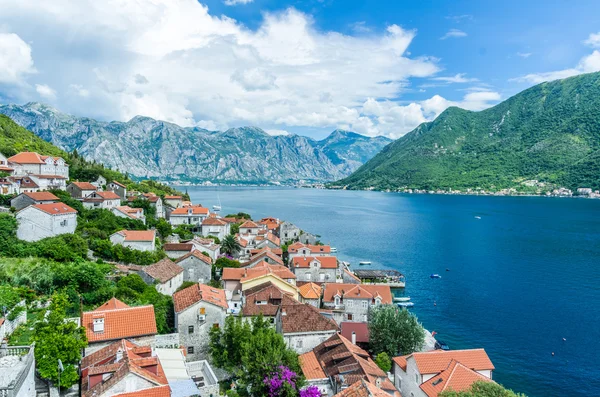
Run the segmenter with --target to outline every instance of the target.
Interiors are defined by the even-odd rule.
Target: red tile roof
[[[321,268],[328,269],[337,269],[338,265],[337,264],[337,258],[332,256],[312,257],[309,256],[305,257],[300,257],[298,256],[293,258],[292,263],[292,267],[297,268],[309,268],[312,261],[315,260],[320,263]]]
[[[174,262],[179,263],[188,258],[193,256],[197,258],[207,264],[211,265],[212,263],[212,258],[209,257],[205,255],[200,251],[196,249],[193,250],[193,251],[179,258]]]
[[[146,306],[128,307],[120,307],[116,309],[98,310],[90,312],[84,312],[82,316],[82,326],[86,328],[86,335],[90,343],[108,341],[126,338],[130,338],[156,334],[157,332],[154,309],[151,304]],[[104,332],[94,332],[93,327],[93,319],[104,317]]]
[[[493,370],[494,366],[488,356],[484,349],[469,349],[465,350],[449,350],[451,351],[438,350],[426,352],[417,352],[410,355],[395,357],[394,360],[403,370],[406,370],[406,360],[411,357],[414,359],[418,369],[421,374],[436,374],[446,369],[451,361],[455,360],[467,367],[476,371],[485,370]]]
[[[333,302],[335,294],[339,294],[344,299],[365,299],[365,297],[372,299],[374,303],[375,298],[380,297],[382,304],[392,304],[392,296],[390,287],[386,285],[349,284],[333,283],[328,283],[325,287],[323,298],[323,302]]]
[[[77,181],[70,183],[82,190],[97,190],[97,187],[92,184],[88,182],[80,182]]]
[[[207,208],[202,207],[198,206],[193,206],[189,207],[182,207],[175,209],[171,212],[171,216],[175,215],[176,216],[188,216],[188,214],[197,215],[203,215],[201,214],[208,215],[209,213],[209,209]]]
[[[246,266],[253,263],[264,260],[265,256],[269,258],[275,262],[283,266],[283,262],[282,258],[277,255],[273,253],[269,247],[265,247],[260,251],[256,254],[251,257],[244,265]]]
[[[185,270],[180,266],[175,263],[168,258],[165,258],[160,261],[154,264],[144,267],[142,271],[154,279],[159,281],[160,283],[164,283],[170,280],[180,274]]]
[[[211,287],[204,284],[196,284],[177,292],[173,295],[174,307],[176,313],[179,313],[198,302],[203,301],[220,307],[226,310],[228,306],[224,290]]]
[[[63,203],[48,203],[46,204],[35,204],[31,206],[45,213],[52,215],[77,214],[76,210]],[[26,207],[26,209],[30,207]],[[21,210],[22,211],[25,209]]]
[[[281,324],[283,333],[308,333],[330,331],[337,331],[338,329],[337,323],[332,319],[330,319],[322,315],[318,309],[309,304],[282,304],[280,309],[282,314],[281,317]]]
[[[119,199],[120,201],[120,196],[115,193],[112,191],[97,191],[96,194],[102,198],[106,200],[113,199]]]
[[[168,385],[152,387],[151,388],[138,390],[133,392],[114,394],[113,397],[171,397],[171,391]]]
[[[447,368],[437,375],[420,385],[420,387],[428,397],[437,397],[438,394],[446,390],[452,390],[458,392],[468,389],[477,381],[491,382],[492,380],[468,368],[456,360],[451,360]]]
[[[109,183],[112,183],[123,188],[125,188],[127,187],[123,184],[117,181],[113,181]]]
[[[312,254],[319,253],[330,253],[331,251],[331,247],[327,245],[312,245],[304,244],[299,242],[295,242],[295,243],[289,246],[288,248],[288,252],[291,253],[298,253],[299,250],[303,248],[308,248]]]
[[[191,252],[194,248],[193,244],[189,243],[167,243],[163,245],[164,252],[165,251],[187,251]]]
[[[35,152],[22,152],[8,158],[7,161],[20,164],[44,164],[44,162],[39,154]]]
[[[211,217],[207,218],[202,222],[203,227],[204,226],[225,226],[229,224],[225,221],[217,218]]]
[[[150,242],[154,241],[156,236],[154,230],[123,230],[115,233],[116,234],[120,234],[125,237],[125,241],[131,242],[132,241],[137,241]]]
[[[390,397],[390,394],[383,390],[379,388],[375,385],[363,379],[361,379],[339,393],[334,395],[334,397]]]
[[[260,314],[271,317],[275,316],[281,304],[301,304],[270,282],[264,283],[244,291],[246,302],[242,310],[242,316],[256,316]]]
[[[273,274],[282,279],[294,279],[297,277],[289,269],[281,265],[272,265],[265,262],[261,262],[252,268],[224,268],[222,278],[224,280],[230,280],[247,281],[268,274]]]
[[[22,194],[36,201],[59,201],[59,198],[53,194],[49,192],[24,192]]]
[[[262,227],[258,225],[254,222],[250,220],[248,220],[246,221],[240,225],[240,229],[245,228],[260,228]]]
[[[166,194],[165,199],[174,200],[182,200],[182,196],[171,195],[167,195]]]
[[[316,380],[320,380],[328,378],[321,367],[315,355],[314,351],[310,351],[299,356],[299,360],[302,371],[307,381]]]
[[[361,343],[369,343],[369,333],[368,324],[365,322],[341,322],[340,326],[341,330],[341,334],[347,339],[351,341],[352,339],[352,333],[354,332],[356,336],[356,342]]]
[[[301,296],[305,299],[319,299],[321,296],[323,289],[318,285],[314,283],[310,282],[309,282],[299,287],[299,292]]]
[[[94,310],[95,311],[101,311],[119,309],[127,308],[131,307],[129,306],[123,302],[118,299],[113,297],[108,301],[99,307]]]

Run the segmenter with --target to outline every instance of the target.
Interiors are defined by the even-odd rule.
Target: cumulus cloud
[[[266,129],[265,132],[270,135],[274,136],[289,135],[289,132],[285,130],[277,129]]]
[[[575,67],[561,70],[539,73],[533,73],[511,79],[510,81],[523,82],[535,84],[575,76],[580,74],[600,71],[600,50],[594,50],[591,54],[583,57]]]
[[[593,48],[600,48],[600,32],[596,33],[594,33],[590,34],[588,38],[584,42],[584,44]]]
[[[45,84],[37,84],[36,83],[35,88],[38,94],[44,98],[47,99],[51,100],[56,99],[56,91],[47,85]]]
[[[297,127],[348,128],[365,134],[398,136],[431,117],[420,103],[404,105],[396,102],[413,77],[429,78],[439,72],[437,60],[431,57],[411,57],[407,50],[416,35],[415,31],[395,25],[388,26],[384,32],[355,36],[315,29],[311,16],[292,8],[279,12],[265,14],[258,28],[253,30],[228,17],[211,15],[207,7],[195,0],[142,0],[135,2],[124,0],[94,0],[38,2],[30,0],[0,0],[0,26],[16,34],[0,35],[0,71],[0,79],[10,75],[11,81],[22,80],[34,71],[33,58],[45,81],[47,98],[54,96],[55,106],[67,112],[110,120],[128,120],[137,115],[144,115],[184,125],[212,129],[222,129],[237,125],[267,125],[278,131]],[[380,107],[378,111],[368,98],[375,98]],[[19,37],[26,37],[32,41],[28,45]],[[28,100],[25,89],[20,100]],[[467,79],[463,74],[453,79]]]
[[[233,6],[242,4],[248,4],[253,2],[253,0],[224,0],[223,3],[228,6]]]
[[[529,53],[517,52],[516,55],[522,58],[529,58],[532,54],[533,53]]]
[[[445,40],[449,38],[459,38],[466,37],[467,35],[467,33],[458,29],[450,29],[444,36],[440,37],[441,40]]]
[[[441,82],[450,83],[466,83],[478,81],[478,79],[474,78],[467,78],[465,73],[460,73],[453,76],[444,76],[432,78],[432,80],[441,81]]]
[[[28,74],[35,73],[34,63],[31,54],[31,47],[25,42],[16,33],[0,33],[0,83],[19,84],[23,82],[23,78]]]

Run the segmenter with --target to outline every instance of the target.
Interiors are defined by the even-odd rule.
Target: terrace
[[[360,279],[363,284],[380,285],[388,285],[392,288],[405,288],[405,276],[401,273],[397,271],[393,270],[354,270],[354,274]]]

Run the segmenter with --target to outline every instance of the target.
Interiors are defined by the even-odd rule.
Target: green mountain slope
[[[494,190],[509,188],[525,191],[529,189],[523,182],[527,180],[537,180],[546,184],[571,188],[582,187],[600,188],[600,73],[593,73],[541,84],[526,90],[491,108],[478,112],[467,111],[459,108],[449,108],[432,122],[424,123],[411,132],[387,146],[376,156],[350,176],[334,184],[353,189],[373,188],[378,189],[455,189],[480,188]]]

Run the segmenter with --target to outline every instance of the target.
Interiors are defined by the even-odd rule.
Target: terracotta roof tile
[[[255,263],[258,261],[262,261],[266,256],[275,262],[283,266],[283,262],[282,258],[272,252],[270,248],[266,247],[261,250],[263,251],[256,254],[249,259],[245,264],[246,265],[250,264]]]
[[[298,242],[297,242],[289,246],[288,247],[288,252],[291,253],[298,253],[299,250],[303,248],[308,248],[312,254],[319,253],[331,253],[331,247],[327,245],[313,245],[305,244]]]
[[[97,187],[92,184],[88,182],[80,182],[77,181],[70,183],[75,186],[82,190],[97,190]]]
[[[117,181],[113,181],[109,183],[111,183],[114,184],[123,188],[125,188],[127,187],[123,184]]]
[[[124,236],[125,240],[124,241],[132,242],[133,241],[138,241],[151,242],[155,240],[156,236],[154,230],[124,230],[114,233]]]
[[[196,284],[177,292],[173,295],[174,307],[176,313],[179,313],[198,302],[203,301],[213,304],[227,310],[228,306],[224,290],[211,287],[204,284]]]
[[[437,375],[420,385],[420,387],[428,397],[437,397],[440,392],[447,390],[452,390],[459,392],[470,388],[473,383],[480,381],[491,382],[492,380],[472,370],[455,360],[452,360],[449,364],[447,368]]]
[[[304,257],[294,257],[292,261],[292,266],[295,268],[309,268],[312,261],[316,260],[316,261],[320,263],[321,268],[328,269],[337,269],[338,265],[337,264],[337,258],[332,256],[313,257],[308,256]]]
[[[470,349],[466,350],[449,350],[451,351],[438,350],[426,352],[417,352],[407,356],[402,356],[405,362],[410,356],[414,359],[418,369],[421,374],[436,374],[446,369],[451,361],[455,360],[467,367],[476,371],[483,370],[493,370],[494,366],[488,356],[484,349]],[[404,361],[393,359],[401,366],[405,366]]]
[[[182,196],[172,195],[167,195],[166,194],[165,199],[174,200],[182,200]]]
[[[392,304],[392,296],[390,287],[386,285],[349,284],[333,283],[329,283],[325,285],[325,290],[323,296],[323,302],[334,302],[334,297],[338,292],[342,297],[342,299],[358,299],[366,296],[374,299],[378,294],[381,298],[381,304]]]
[[[118,299],[113,297],[108,301],[99,307],[94,310],[95,311],[101,311],[119,309],[127,308],[131,307]]]
[[[144,267],[142,271],[161,283],[165,283],[178,275],[184,271],[182,267],[178,265],[168,258],[165,258],[154,264]]]
[[[282,304],[280,309],[282,313],[281,320],[282,329],[283,333],[305,333],[329,331],[337,331],[338,329],[337,323],[334,320],[327,318],[321,314],[319,310],[310,304],[298,304],[284,305]]]
[[[51,215],[77,214],[76,210],[63,203],[49,203],[45,204],[36,204],[29,206]],[[27,206],[25,209],[21,210],[22,211],[28,208]]]
[[[194,248],[193,244],[189,243],[167,243],[163,245],[163,249],[168,252],[169,251],[187,251],[191,252]]]
[[[265,316],[275,316],[281,304],[287,305],[292,304],[301,304],[270,282],[267,282],[246,290],[244,292],[246,302],[242,310],[242,316],[255,316],[261,314]]]
[[[265,275],[270,273],[275,275],[282,279],[294,279],[297,277],[289,269],[281,265],[272,265],[265,262],[261,262],[252,268],[224,268],[222,278],[224,280],[248,280]]]
[[[88,312],[84,312],[82,316],[82,326],[86,328],[86,335],[90,343],[115,340],[125,338],[130,338],[148,335],[153,335],[157,333],[154,309],[152,305],[131,307]],[[93,318],[104,317],[104,332],[94,332],[93,327]]]
[[[262,227],[258,225],[254,222],[250,220],[246,220],[243,224],[240,225],[240,229],[243,228],[260,228]]]
[[[340,326],[342,335],[349,340],[352,340],[352,333],[354,332],[356,336],[356,342],[363,343],[369,343],[369,335],[368,324],[365,322],[341,322]]]
[[[339,393],[334,395],[334,397],[390,397],[390,394],[383,390],[379,388],[375,385],[363,379],[361,379]]]
[[[14,163],[21,164],[44,164],[44,162],[39,154],[35,152],[22,152],[8,158],[7,160]]]
[[[225,221],[221,219],[212,217],[205,219],[202,223],[203,226],[225,226],[229,224]]]
[[[301,296],[305,299],[319,299],[321,296],[323,289],[318,285],[314,283],[310,282],[309,282],[299,287],[299,292]]]
[[[179,258],[174,262],[179,263],[183,261],[188,258],[192,257],[192,256],[197,258],[207,264],[211,265],[212,263],[212,258],[209,257],[205,255],[200,251],[196,249],[194,249],[194,250],[187,254]]]
[[[193,215],[208,215],[209,213],[209,209],[207,208],[202,207],[198,206],[193,206],[189,207],[182,207],[175,209],[171,212],[171,216],[175,215],[176,216],[187,216],[191,213]]]
[[[113,395],[113,397],[171,397],[171,392],[170,388],[167,384],[163,386],[153,387],[147,389],[143,389],[132,392],[116,394]]]
[[[307,381],[316,380],[327,379],[327,375],[325,374],[318,361],[313,351],[310,351],[299,356],[299,360],[302,371]]]
[[[53,194],[49,192],[24,192],[22,194],[36,201],[59,201],[59,198]]]

